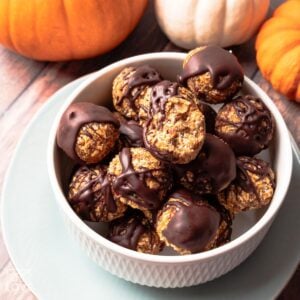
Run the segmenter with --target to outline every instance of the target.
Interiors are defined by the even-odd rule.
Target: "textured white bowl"
[[[124,248],[109,241],[101,235],[105,233],[105,226],[101,224],[94,230],[81,220],[74,212],[69,205],[64,194],[66,185],[71,172],[72,164],[56,146],[56,133],[60,118],[67,107],[73,102],[86,101],[111,106],[111,88],[114,77],[126,66],[133,65],[149,64],[160,71],[164,78],[176,81],[176,75],[180,72],[185,53],[169,53],[165,52],[141,55],[129,58],[110,65],[93,74],[70,95],[54,121],[52,130],[49,138],[48,157],[48,165],[50,181],[59,207],[66,224],[69,230],[87,254],[98,264],[106,270],[126,280],[145,285],[159,287],[182,287],[196,285],[211,280],[224,274],[237,266],[248,257],[259,244],[267,232],[275,217],[284,199],[290,180],[292,168],[292,152],[287,128],[279,112],[269,97],[253,82],[245,77],[243,92],[248,93],[261,98],[270,110],[274,117],[276,126],[275,136],[270,151],[270,159],[276,175],[277,185],[272,202],[268,208],[257,213],[242,216],[237,222],[242,225],[250,218],[250,228],[246,227],[246,231],[234,229],[237,233],[232,241],[223,246],[206,252],[182,256],[176,255],[152,255],[140,253]]]

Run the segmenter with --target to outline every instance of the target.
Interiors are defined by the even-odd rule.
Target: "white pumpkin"
[[[162,29],[172,42],[181,47],[188,49],[194,48],[201,45],[218,45],[222,47],[233,45],[240,44],[248,40],[255,32],[265,17],[269,6],[270,0],[155,0],[155,7],[157,19]]]

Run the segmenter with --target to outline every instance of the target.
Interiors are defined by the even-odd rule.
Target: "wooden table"
[[[125,42],[109,53],[92,59],[78,61],[54,63],[33,61],[20,56],[0,46],[0,85],[1,89],[0,98],[0,151],[1,155],[0,174],[0,192],[2,186],[4,175],[13,151],[18,140],[24,129],[34,114],[47,100],[50,95],[69,82],[79,77],[99,69],[111,63],[126,57],[149,52],[172,51],[183,51],[172,44],[161,31],[155,19],[153,4],[151,0],[145,14],[138,26]],[[289,101],[273,90],[269,83],[265,81],[255,63],[254,39],[245,44],[231,48],[242,64],[244,68],[246,75],[253,79],[263,90],[267,92],[282,114],[298,145],[300,145],[300,104]],[[0,230],[0,299],[10,300],[15,299],[37,299],[22,282],[15,270],[6,251]],[[278,299],[296,300],[300,298],[300,268],[299,266],[294,275]],[[270,12],[283,1],[279,0],[272,0]],[[1,286],[10,287],[4,289]]]

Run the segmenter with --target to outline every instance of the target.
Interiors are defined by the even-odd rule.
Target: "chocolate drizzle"
[[[249,173],[257,176],[261,179],[268,176],[270,180],[272,188],[275,189],[275,181],[271,173],[268,163],[262,160],[256,158],[243,156],[237,158],[237,176],[236,181],[237,185],[241,187],[245,191],[249,193],[254,193],[259,200],[260,196],[258,193],[257,188],[254,183]]]
[[[153,87],[152,88],[151,95],[151,99],[150,110],[152,115],[155,114],[159,113],[163,116],[165,116],[165,107],[168,99],[178,94],[179,83],[169,81],[165,80],[160,82]]]
[[[119,220],[114,221],[110,228],[108,239],[113,242],[128,249],[137,250],[138,242],[141,236],[148,229],[142,223],[139,217],[126,217]]]
[[[136,68],[134,73],[128,79],[126,92],[120,98],[117,102],[117,104],[123,103],[124,99],[128,99],[129,100],[129,104],[132,109],[136,109],[135,102],[136,99],[138,98],[142,91],[145,85],[151,86],[162,80],[162,79],[159,73],[153,68],[147,65],[143,65]],[[134,89],[134,94],[133,92]]]
[[[139,171],[135,171],[132,162],[132,156],[129,148],[123,148],[119,154],[119,158],[122,166],[122,174],[117,177],[113,183],[113,188],[116,193],[124,197],[128,198],[139,205],[146,208],[150,210],[154,210],[158,208],[160,204],[159,196],[157,190],[150,189],[146,184],[146,179],[151,178],[155,179],[152,174],[153,171],[157,171],[162,169],[151,170],[147,169]]]
[[[119,130],[121,136],[124,140],[126,145],[133,147],[142,147],[144,146],[143,135],[143,128],[136,122],[132,120],[128,121],[123,120],[125,121],[120,121],[121,124]]]
[[[77,155],[75,150],[75,146],[77,135],[79,131],[82,126],[88,123],[94,122],[101,123],[108,123],[112,124],[118,129],[120,125],[111,112],[105,107],[86,102],[72,103],[64,113],[60,121],[57,134],[57,143],[60,148],[71,158],[75,161],[82,163],[80,159]]]
[[[227,117],[218,118],[218,127],[222,126],[231,125],[236,128],[235,132],[226,133],[218,132],[218,135],[226,141],[237,155],[254,155],[267,147],[272,138],[274,127],[273,120],[270,112],[261,100],[250,95],[240,96],[236,98],[231,102],[226,105],[233,106],[240,120],[239,122],[233,122]],[[224,108],[226,108],[225,104]]]
[[[176,210],[163,233],[167,240],[178,247],[191,251],[193,253],[203,251],[208,244],[215,236],[222,220],[219,212],[205,201],[201,196],[194,195],[185,190],[180,190],[173,193],[169,198],[179,199],[177,200],[170,199],[166,208],[175,207]]]
[[[234,55],[223,49],[219,47],[213,46],[206,46],[205,48],[200,50],[191,56],[185,65],[182,74],[178,77],[180,84],[186,84],[187,80],[192,77],[197,75],[201,75],[207,72],[211,74],[213,88],[216,88],[222,90],[230,87],[234,81],[239,80],[237,81],[243,82],[243,71],[238,61]]]
[[[87,184],[83,188],[79,190],[71,197],[69,197],[69,200],[72,205],[79,205],[82,212],[86,211],[89,215],[90,212],[98,202],[102,202],[105,204],[107,212],[113,213],[117,211],[117,206],[114,199],[111,191],[111,187],[108,181],[106,171],[108,168],[100,165],[95,167],[95,170],[90,170],[87,166],[80,167],[76,174],[84,174]],[[97,186],[100,185],[100,188]]]
[[[209,134],[207,134],[202,148],[195,160],[185,165],[176,165],[175,168],[179,180],[186,176],[187,172],[191,172],[193,175],[193,181],[191,185],[192,190],[198,193],[216,193],[226,188],[235,177],[236,175],[236,162],[234,154],[230,147],[224,142],[216,136]]]

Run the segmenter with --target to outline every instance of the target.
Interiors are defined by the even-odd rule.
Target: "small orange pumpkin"
[[[300,0],[289,0],[278,7],[275,11],[273,17],[266,21],[263,25],[257,37],[256,44],[257,53],[256,57],[258,65],[264,77],[271,82],[272,86],[278,91],[295,101],[300,102]]]
[[[61,60],[80,59],[95,56],[111,50],[125,39],[137,24],[141,17],[147,4],[147,0],[71,0],[44,0],[40,1],[30,0],[23,1],[17,0],[0,0],[0,43],[9,48],[25,56],[40,60],[56,61]]]

